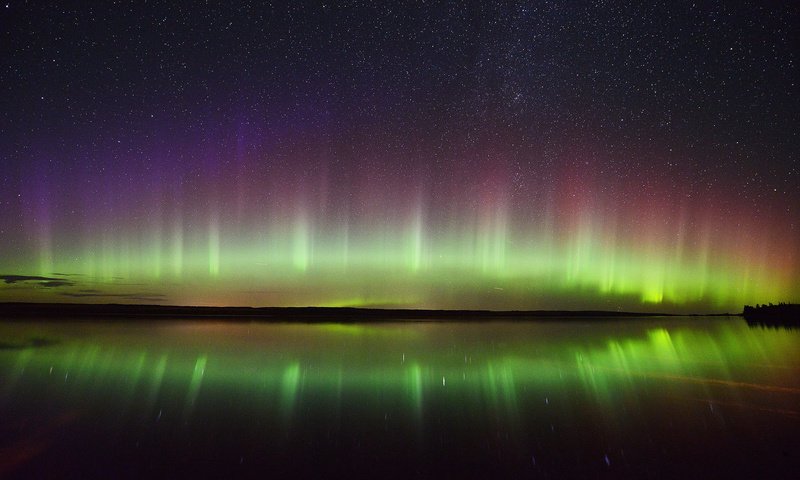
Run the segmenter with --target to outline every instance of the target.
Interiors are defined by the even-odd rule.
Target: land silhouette
[[[290,322],[319,323],[370,323],[400,321],[516,321],[558,319],[599,319],[606,318],[687,316],[683,314],[590,310],[452,310],[355,308],[347,307],[224,307],[145,305],[135,304],[92,304],[22,303],[0,303],[0,318],[10,319],[19,318],[37,318],[55,320],[94,319],[101,320],[133,318],[164,319],[214,319],[224,321]]]
[[[754,306],[745,305],[742,314],[748,323],[752,325],[777,326],[783,326],[795,328],[800,328],[800,304],[780,303],[776,305],[771,303],[767,304]]]

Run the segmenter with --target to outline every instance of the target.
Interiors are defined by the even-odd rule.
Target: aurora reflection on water
[[[797,463],[798,449],[791,443],[800,421],[800,357],[797,331],[752,329],[739,319],[683,318],[521,323],[428,323],[365,325],[318,325],[166,322],[148,323],[4,323],[0,331],[8,342],[0,354],[3,453],[34,443],[38,448],[29,460],[1,465],[9,472],[23,476],[59,467],[77,473],[91,467],[108,474],[132,468],[139,474],[165,474],[176,468],[221,473],[272,470],[306,474],[366,471],[395,475],[506,473],[592,474],[605,472],[627,476],[689,471],[728,471],[738,474],[756,469],[779,472]],[[22,346],[30,337],[59,342],[39,347]],[[76,444],[93,453],[88,457],[75,457]],[[309,463],[297,466],[296,458],[307,458]]]

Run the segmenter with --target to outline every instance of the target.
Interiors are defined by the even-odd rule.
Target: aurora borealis
[[[97,302],[277,306],[382,306],[415,308],[590,309],[683,312],[735,312],[745,304],[800,300],[800,189],[796,39],[797,8],[788,6],[765,7],[756,2],[631,6],[578,1],[563,5],[535,2],[493,8],[482,3],[426,5],[372,3],[202,6],[132,4],[91,8],[10,3],[3,7],[0,139],[0,301]]]

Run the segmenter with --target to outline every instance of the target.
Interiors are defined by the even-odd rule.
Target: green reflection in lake
[[[800,337],[797,331],[752,329],[739,319],[673,318],[519,323],[421,323],[365,325],[321,325],[165,322],[65,323],[7,323],[0,325],[5,344],[20,347],[0,349],[0,419],[11,425],[20,418],[39,431],[55,424],[59,434],[104,449],[99,439],[111,433],[127,447],[149,445],[153,452],[193,445],[184,455],[212,454],[228,469],[255,457],[273,467],[288,461],[287,453],[326,452],[338,462],[362,448],[376,465],[416,466],[415,473],[443,473],[451,464],[436,459],[455,457],[476,467],[514,474],[532,471],[556,473],[610,472],[633,476],[666,468],[700,447],[735,465],[741,450],[766,455],[795,436],[800,407]],[[7,468],[21,475],[37,472],[34,458],[58,462],[70,448],[53,439],[32,458]],[[0,429],[7,450],[24,441],[31,433],[24,427]],[[738,467],[761,467],[765,457]],[[64,412],[70,412],[68,426],[59,422]],[[171,465],[170,458],[160,457],[162,466]],[[31,338],[48,339],[34,347]],[[126,456],[115,464],[134,461]]]

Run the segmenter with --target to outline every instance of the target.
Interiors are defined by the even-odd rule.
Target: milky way
[[[15,281],[0,284],[0,300],[124,302],[232,305],[303,305],[518,309],[616,309],[650,311],[740,311],[742,304],[800,300],[800,186],[796,41],[797,8],[763,8],[758,2],[678,7],[670,2],[638,6],[605,5],[601,2],[525,3],[509,7],[452,4],[428,6],[370,4],[194,7],[137,5],[76,10],[11,3],[2,10],[2,111],[0,123],[0,274]]]

